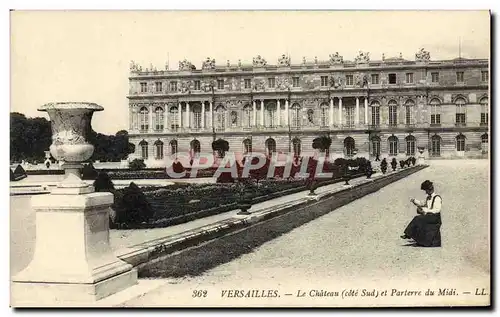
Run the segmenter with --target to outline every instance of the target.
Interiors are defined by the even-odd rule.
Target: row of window
[[[432,136],[429,152],[430,156],[441,156],[441,146],[442,140],[439,135]],[[416,138],[410,135],[405,138],[405,149],[404,153],[408,156],[415,156],[416,152]],[[377,136],[370,139],[370,154],[375,157],[381,155],[381,138]],[[399,138],[392,136],[387,139],[388,145],[388,154],[395,157],[399,152]],[[347,156],[353,156],[356,148],[355,141],[351,136],[344,139],[344,154]],[[164,158],[164,143],[158,139],[154,144],[155,159],[159,160]],[[466,139],[464,135],[460,134],[454,139],[456,140],[455,147],[457,152],[465,152],[465,147]],[[272,138],[268,138],[265,142],[266,154],[271,155],[276,152],[276,141]],[[197,140],[192,140],[190,144],[191,155],[195,156],[201,152],[201,143]],[[301,140],[295,137],[292,141],[293,152],[295,156],[300,156],[301,152]],[[143,140],[139,144],[141,151],[141,155],[143,159],[148,159],[149,155],[148,146],[148,142]],[[481,137],[481,149],[483,153],[488,153],[488,134],[484,133]],[[246,139],[242,141],[244,153],[252,152],[252,139]],[[170,152],[172,155],[178,152],[178,141],[173,139],[170,143]]]
[[[397,84],[397,73],[388,73],[388,84]],[[348,74],[345,78],[345,82],[346,86],[354,86],[354,75]],[[414,84],[414,73],[405,73],[405,83],[410,84]],[[380,84],[380,78],[379,74],[371,74],[371,84],[377,85]],[[460,71],[456,73],[456,83],[464,83],[464,71]],[[439,72],[431,72],[431,83],[439,83]],[[321,76],[321,86],[325,87],[329,86],[329,76]],[[292,77],[292,87],[300,87],[300,78],[297,76]],[[217,79],[217,90],[223,90],[225,86],[224,79]],[[163,82],[155,82],[155,92],[163,92]],[[169,91],[176,92],[178,87],[176,81],[170,81]],[[268,78],[268,88],[276,88],[276,82],[275,78]],[[244,89],[252,89],[251,79],[244,79]],[[481,80],[484,82],[488,82],[488,71],[481,71]],[[194,90],[201,90],[201,80],[194,80]],[[140,84],[142,94],[148,91],[146,82],[141,82]]]

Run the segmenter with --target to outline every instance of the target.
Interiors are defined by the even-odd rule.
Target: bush
[[[400,167],[403,168],[404,168],[407,163],[407,161],[405,161],[401,160],[400,162],[399,160]]]
[[[97,178],[98,174],[97,170],[95,168],[92,163],[91,163],[84,165],[84,166],[82,170],[82,179],[85,180],[94,180]]]
[[[116,213],[116,218],[115,222],[118,223],[130,225],[137,225],[145,222],[147,223],[153,216],[152,208],[147,200],[145,195],[136,184],[132,182],[129,186],[120,191],[116,191],[115,196],[115,201],[113,208]]]
[[[143,159],[134,159],[129,165],[130,170],[135,170],[133,171],[141,170],[146,168],[146,166]]]
[[[411,157],[411,162],[414,167],[416,163],[416,158],[415,157]]]
[[[386,158],[384,158],[381,162],[380,167],[383,174],[385,174],[387,171],[388,164],[386,160]]]
[[[395,171],[397,166],[397,162],[396,158],[393,158],[391,162],[391,166],[393,170],[394,171]]]
[[[96,192],[109,192],[114,193],[114,185],[109,176],[106,172],[100,172],[94,182],[93,185]]]

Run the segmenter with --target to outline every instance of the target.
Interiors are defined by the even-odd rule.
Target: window
[[[162,82],[156,82],[155,84],[156,92],[162,92]]]
[[[301,121],[300,110],[301,110],[299,104],[296,103],[292,105],[291,110],[291,123],[292,127],[300,127],[300,119]]]
[[[415,155],[416,141],[415,137],[410,135],[406,139],[406,155],[409,156],[413,156]]]
[[[154,124],[156,132],[157,131],[162,131],[164,128],[164,112],[163,108],[159,107],[158,106],[155,110],[155,120]]]
[[[380,156],[380,138],[378,137],[373,137],[371,141],[372,149],[372,155],[375,157]]]
[[[434,135],[431,140],[431,156],[440,156],[440,151],[441,139],[438,135]]]
[[[321,86],[324,87],[328,86],[328,76],[321,76]]]
[[[347,137],[344,141],[344,147],[345,155],[349,157],[354,155],[355,146],[355,142],[353,138],[351,137]]]
[[[193,109],[193,126],[191,126],[195,129],[199,129],[202,128],[201,121],[201,117],[202,113],[201,112],[201,108],[195,107]]]
[[[488,134],[483,134],[481,137],[481,145],[482,153],[487,153],[488,151]]]
[[[177,83],[176,81],[172,81],[171,83],[170,81],[170,91],[172,92],[176,92],[177,90]]]
[[[276,152],[276,141],[274,139],[270,138],[266,140],[265,143],[267,151],[267,154],[270,156],[274,153]]]
[[[346,86],[352,86],[354,84],[353,75],[346,75]]]
[[[414,82],[413,77],[414,74],[412,73],[406,73],[406,83],[408,84],[412,84]]]
[[[147,84],[148,83],[142,82],[140,84],[141,89],[141,93],[147,92]]]
[[[389,125],[392,126],[397,126],[397,102],[393,100],[390,100],[388,106],[389,104]]]
[[[141,155],[142,159],[147,160],[148,158],[148,143],[144,140],[139,143],[139,144],[141,148]]]
[[[177,153],[178,151],[178,144],[177,140],[172,140],[170,143],[170,147],[171,153],[172,155]]]
[[[328,120],[329,112],[328,105],[324,104],[322,104],[320,110],[321,110],[320,115],[320,123],[322,127],[324,127],[328,126]]]
[[[380,105],[378,102],[374,102],[371,106],[372,114],[372,124],[373,126],[377,126],[380,125]]]
[[[413,111],[414,113],[414,101],[410,100],[407,100],[405,104],[405,121],[407,125],[409,125],[414,124]]]
[[[225,129],[225,122],[226,124],[225,115],[225,110],[223,106],[218,106],[215,112],[215,127],[217,131],[224,131]]]
[[[293,153],[294,157],[296,157],[300,156],[301,150],[301,143],[300,139],[296,138],[294,138],[292,142],[293,146]]]
[[[396,74],[393,73],[388,75],[389,84],[396,84],[397,82],[397,78]]]
[[[489,110],[488,109],[488,98],[485,97],[480,100],[481,108],[481,122],[479,122],[483,125],[487,125],[488,123],[489,118],[488,117]]]
[[[276,117],[276,113],[277,109],[276,104],[272,103],[269,103],[265,108],[267,116],[266,120],[265,120],[267,124],[266,126],[269,127],[275,127],[277,122]]]
[[[252,122],[252,113],[253,115],[252,107],[248,104],[244,106],[243,111],[243,126],[247,128],[248,128],[251,126]]]
[[[456,81],[459,83],[463,83],[464,81],[464,72],[456,72]]]
[[[217,89],[222,90],[224,89],[224,81],[223,79],[219,79],[218,81],[217,79]]]
[[[456,150],[460,152],[466,151],[465,150],[465,136],[461,134],[456,137]]]
[[[195,80],[194,83],[194,90],[200,90],[201,88],[201,84],[199,80]]]
[[[439,100],[434,98],[430,102],[431,118],[431,125],[439,125],[441,124],[440,119],[441,109],[440,102]]]
[[[438,83],[439,81],[439,73],[437,72],[432,72],[431,75],[431,82],[434,83]]]
[[[354,127],[354,112],[355,108],[351,106],[347,106],[345,109],[346,113],[346,118],[345,125],[348,127]]]
[[[156,160],[160,160],[163,159],[164,155],[163,154],[163,142],[159,140],[157,140],[154,145],[156,150],[155,157]]]
[[[178,115],[179,111],[177,107],[171,107],[170,110],[170,114],[171,130],[176,131],[179,127],[179,117]]]
[[[244,85],[245,89],[251,89],[251,79],[244,79]]]
[[[455,101],[456,107],[456,125],[458,126],[465,125],[466,123],[466,116],[465,101],[463,98],[459,98]]]
[[[248,153],[252,152],[252,141],[250,139],[246,139],[243,141],[244,151],[245,154]]]
[[[392,156],[396,156],[398,152],[398,141],[397,137],[393,136],[392,136],[388,138],[389,146],[389,155]]]
[[[146,107],[142,107],[140,110],[139,115],[140,113],[140,129],[143,133],[144,132],[149,130],[149,111]]]
[[[299,77],[293,77],[292,80],[293,87],[299,87]]]
[[[488,82],[489,80],[488,71],[481,71],[481,80],[484,82]]]
[[[275,78],[268,78],[268,84],[269,88],[275,88]]]
[[[371,77],[371,83],[374,84],[379,84],[379,74],[372,74]]]

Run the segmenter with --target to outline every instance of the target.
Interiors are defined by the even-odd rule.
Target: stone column
[[[168,123],[168,117],[169,109],[168,104],[164,104],[164,131],[168,131],[169,130]]]
[[[370,124],[368,122],[368,98],[366,97],[364,97],[364,111],[365,125],[366,125]]]
[[[254,99],[253,104],[253,124],[254,128],[256,126],[257,110],[256,106],[256,102]]]
[[[359,124],[359,97],[356,97],[356,106],[355,121],[355,125],[358,126]]]
[[[182,103],[179,102],[178,109],[178,122],[179,128],[182,128],[183,127],[182,120],[183,122],[182,117],[183,119],[182,112]]]
[[[264,101],[262,98],[261,103],[260,119],[261,120],[260,125],[263,126],[264,126]]]
[[[341,128],[342,124],[342,97],[338,97],[339,99],[339,113],[338,117],[339,121],[339,125]]]
[[[148,117],[149,123],[149,132],[153,132],[154,128],[154,122],[153,118],[154,108],[153,104],[150,104],[149,109],[149,119]]]
[[[285,100],[285,125],[288,126],[289,124],[289,101],[287,100]]]
[[[190,107],[189,102],[186,102],[186,127],[189,128],[190,128]]]
[[[331,97],[330,100],[329,117],[329,125],[332,126],[333,126],[334,118],[334,108],[333,97]]]
[[[204,129],[205,127],[205,103],[203,100],[201,103],[202,108],[201,113],[201,128]]]
[[[209,124],[210,122],[209,127],[212,128],[213,126],[213,104],[211,100],[209,103]]]
[[[280,126],[281,126],[281,112],[280,105],[280,101],[278,98],[277,103],[277,125]]]

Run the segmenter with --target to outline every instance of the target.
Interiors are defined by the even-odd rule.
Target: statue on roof
[[[253,66],[256,67],[263,67],[267,65],[267,61],[263,58],[262,59],[261,55],[257,55],[257,57],[254,57],[253,60]]]
[[[343,56],[339,55],[339,53],[337,52],[334,54],[330,54],[330,61],[329,59],[330,64],[342,64],[343,62]]]
[[[430,59],[430,53],[423,48],[419,48],[421,49],[415,54],[415,57],[416,61],[429,61]]]
[[[205,61],[202,62],[202,69],[206,70],[207,69],[215,69],[215,59],[211,59],[210,57],[207,57]]]
[[[183,71],[187,70],[191,70],[195,69],[194,65],[186,59],[183,59],[185,60],[179,62],[179,70]]]
[[[283,55],[279,58],[278,59],[278,66],[285,67],[290,66],[290,57],[285,55],[286,54],[281,54]]]
[[[362,63],[368,63],[370,60],[369,56],[369,52],[365,52],[359,51],[358,55],[355,59],[355,63],[357,64]]]

